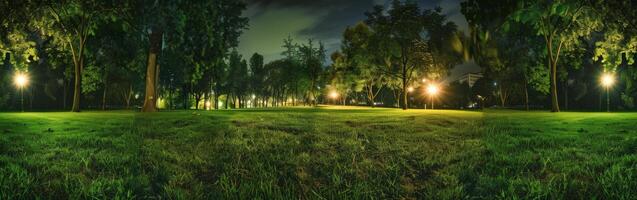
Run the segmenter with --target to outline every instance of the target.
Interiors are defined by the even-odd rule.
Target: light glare
[[[335,91],[331,91],[333,92],[330,92],[329,96],[331,97],[329,98],[335,99],[340,95]]]
[[[19,73],[15,76],[14,80],[15,84],[19,87],[21,88],[27,85],[28,83],[28,78],[25,74]]]
[[[615,81],[615,80],[612,74],[611,74],[605,73],[607,74],[602,75],[601,82],[604,87],[609,87],[613,85]]]
[[[427,92],[431,95],[436,95],[439,91],[439,90],[438,86],[432,84],[427,87]]]

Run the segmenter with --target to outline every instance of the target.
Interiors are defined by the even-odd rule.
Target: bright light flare
[[[412,87],[408,87],[407,91],[408,89],[408,93],[409,91],[410,93],[414,91],[414,88]]]
[[[607,88],[611,86],[615,83],[615,80],[613,75],[608,73],[606,73],[602,75],[601,79],[601,83],[604,87],[608,87]]]
[[[334,99],[338,98],[339,94],[335,91],[331,91],[333,92],[330,92],[329,97],[333,99]]]
[[[427,93],[431,95],[437,95],[439,91],[439,89],[437,85],[434,85],[432,84],[428,86],[427,89]]]
[[[21,88],[27,85],[28,83],[28,79],[27,75],[22,73],[17,73],[14,78],[14,82],[17,86]]]

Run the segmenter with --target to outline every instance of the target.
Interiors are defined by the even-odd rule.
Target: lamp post
[[[607,96],[607,112],[610,112],[610,101],[609,88],[614,84],[615,80],[613,75],[609,73],[604,73],[601,78],[601,83],[605,88]]]
[[[21,73],[17,73],[14,78],[14,82],[19,89],[20,90],[21,98],[21,111],[24,112],[24,103],[23,92],[24,88],[28,83],[28,78],[26,74]]]
[[[439,91],[439,89],[437,85],[431,84],[427,87],[427,93],[429,94],[431,105],[431,109],[435,109],[434,106],[434,97]]]

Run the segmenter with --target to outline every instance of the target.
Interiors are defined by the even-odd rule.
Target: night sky
[[[369,10],[375,5],[389,5],[390,0],[268,0],[248,0],[248,9],[243,14],[250,19],[249,29],[240,37],[239,52],[247,59],[255,52],[264,55],[266,63],[281,57],[283,39],[289,35],[298,42],[305,42],[310,38],[324,42],[328,55],[339,49],[343,31],[347,27],[365,19],[364,13]],[[467,32],[467,23],[460,11],[460,0],[419,0],[420,8],[433,8],[437,6],[441,7],[450,20],[457,24],[460,30]],[[468,63],[456,67],[453,71],[451,79],[454,77],[470,71],[479,71],[479,68],[472,63]]]

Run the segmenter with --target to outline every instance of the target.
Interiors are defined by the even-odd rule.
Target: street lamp
[[[610,100],[609,89],[615,82],[615,80],[613,74],[608,73],[604,73],[601,78],[601,85],[605,87],[607,95],[607,112],[610,112]]]
[[[24,103],[23,92],[24,86],[25,88],[28,83],[28,77],[26,74],[18,72],[15,76],[14,78],[14,82],[19,89],[20,90],[21,98],[21,111],[24,112]]]
[[[434,108],[434,96],[438,94],[439,92],[439,87],[437,85],[431,84],[427,87],[427,92],[429,95],[432,107],[433,110]]]

